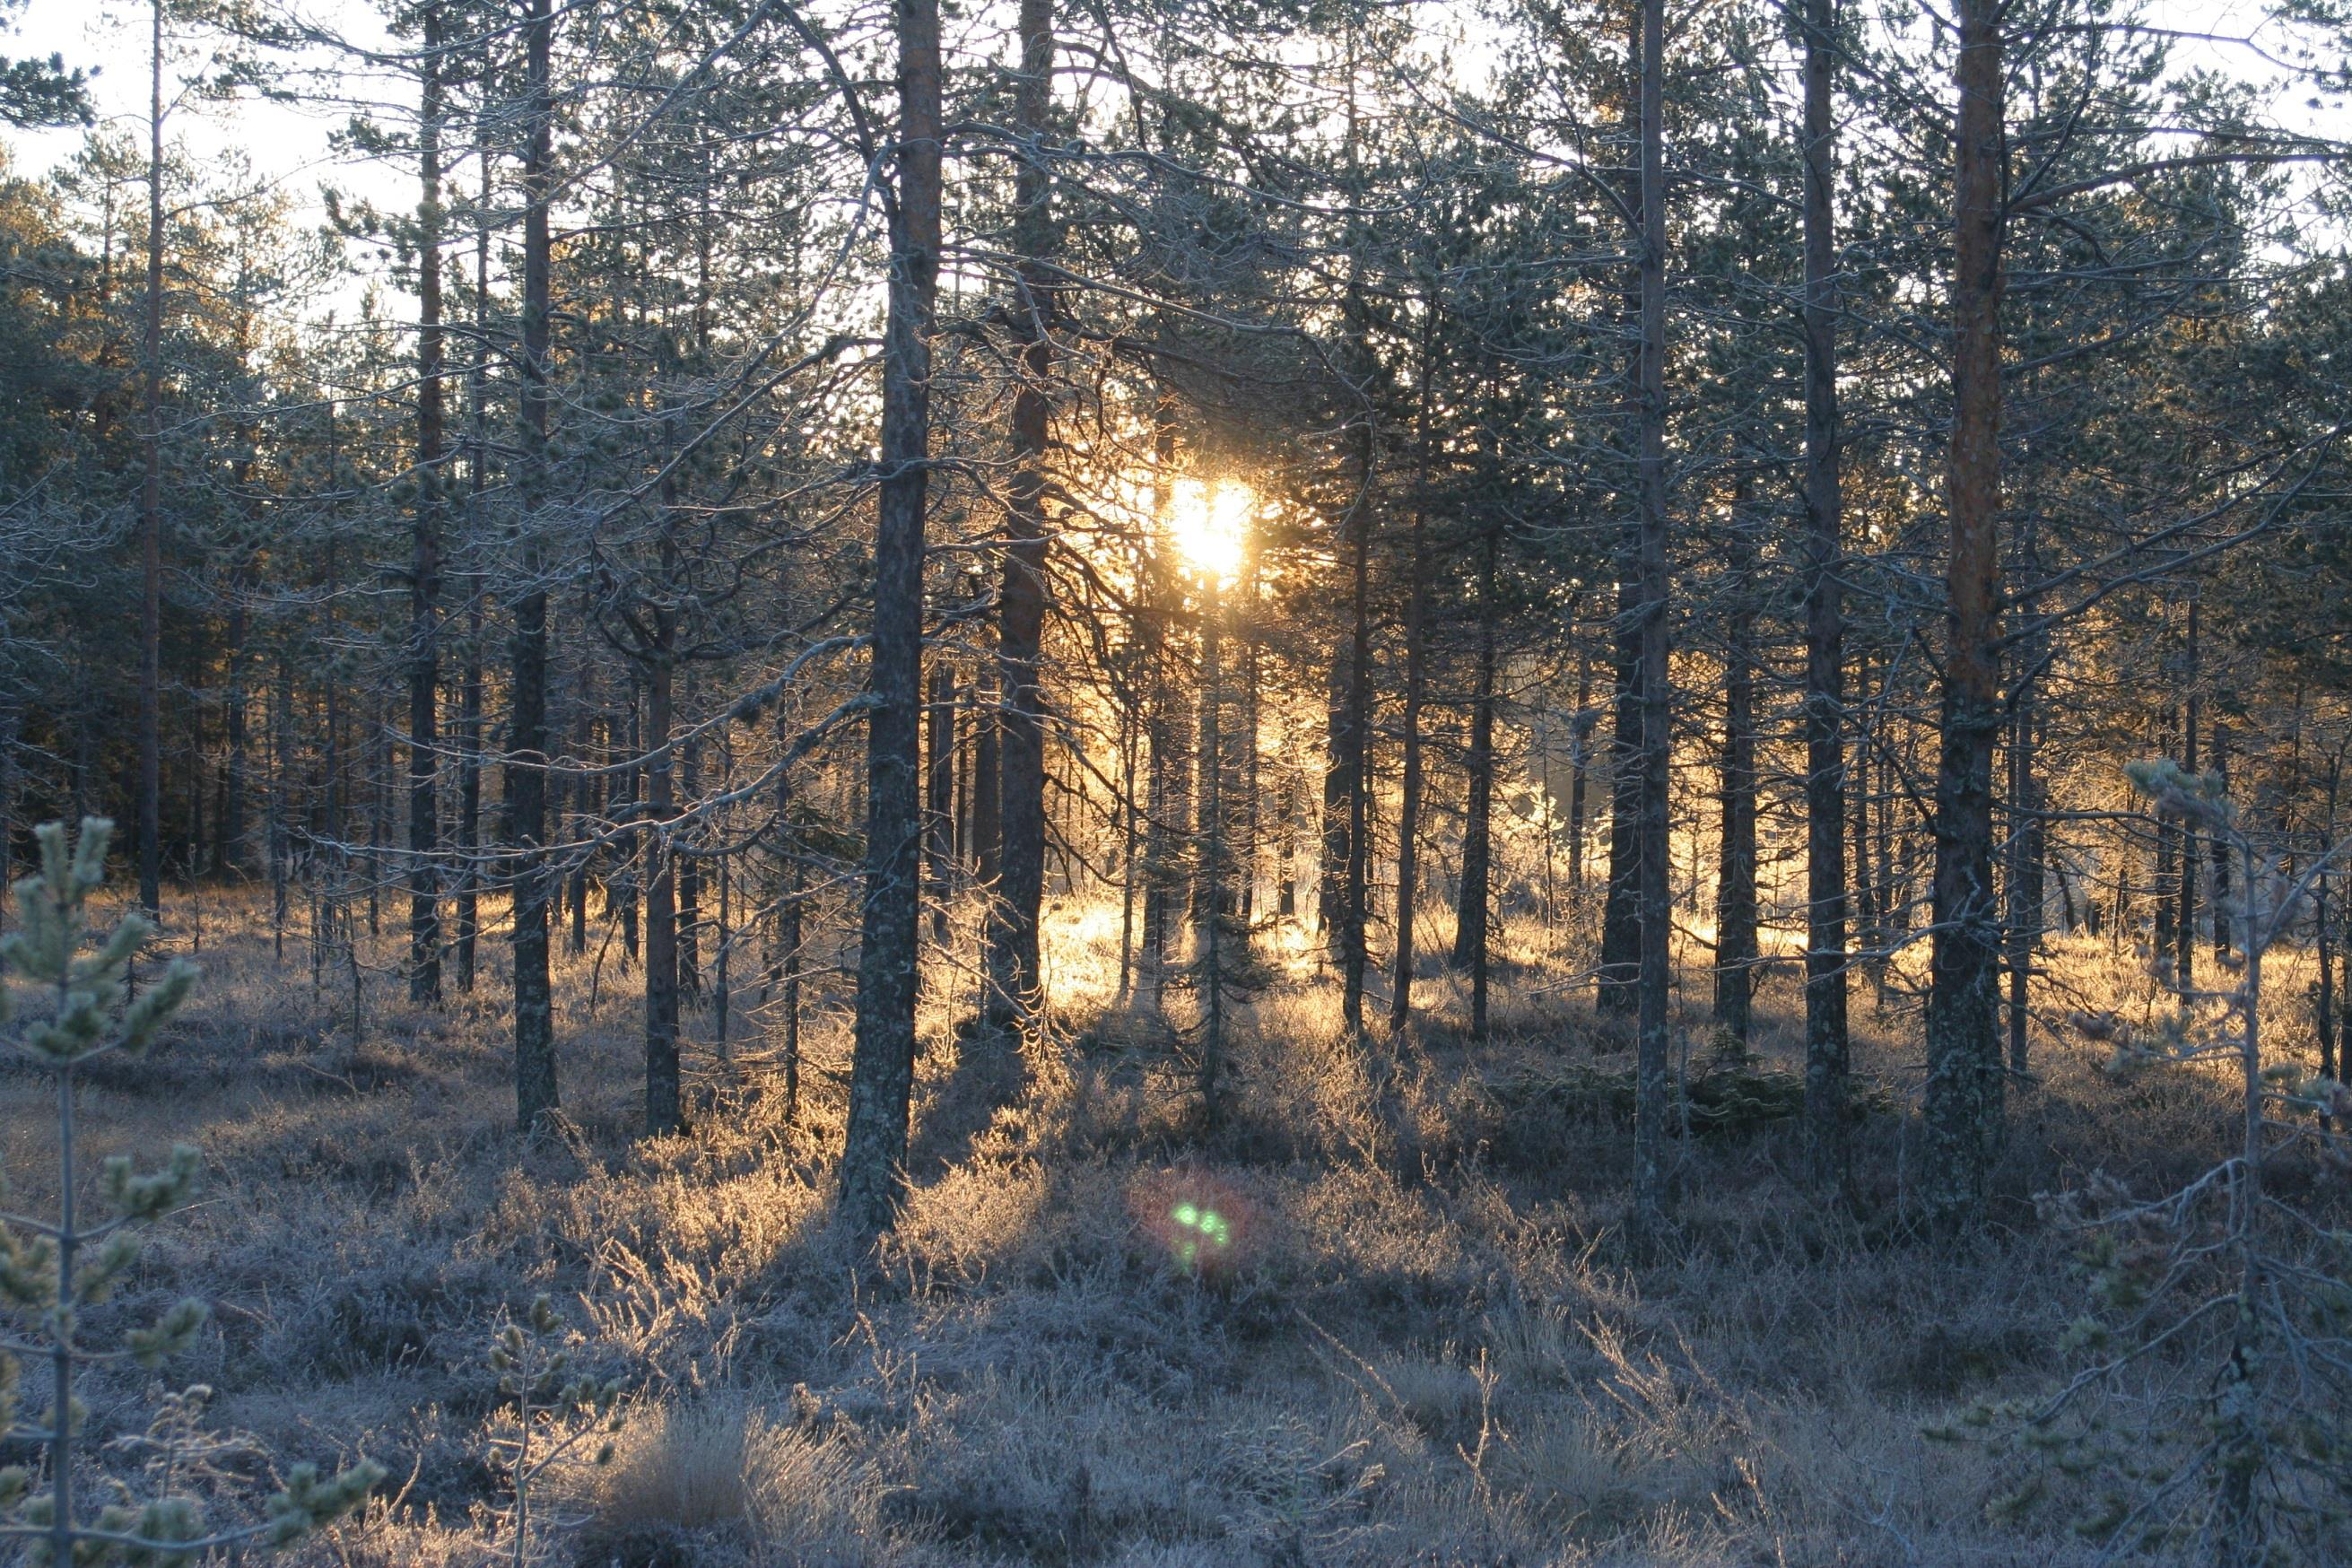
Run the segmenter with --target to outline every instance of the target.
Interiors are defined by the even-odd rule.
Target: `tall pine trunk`
[[[923,635],[923,562],[929,437],[930,343],[941,237],[941,70],[938,0],[895,0],[899,108],[895,200],[890,211],[888,308],[883,359],[880,473],[875,547],[867,753],[866,859],[860,934],[853,1062],[838,1202],[843,1219],[856,1235],[870,1238],[893,1225],[902,1197],[916,1036],[919,921],[921,657]]]
[[[1667,1135],[1671,1042],[1670,721],[1668,516],[1665,456],[1665,226],[1664,183],[1664,0],[1643,0],[1640,110],[1640,286],[1637,579],[1639,660],[1636,697],[1642,720],[1638,763],[1635,909],[1640,938],[1637,991],[1636,1122],[1633,1229],[1646,1244],[1659,1237],[1668,1200]]]
[[[467,995],[475,990],[479,920],[481,787],[485,712],[483,602],[479,584],[473,584],[467,594],[467,628],[459,719],[463,749],[459,767],[459,802],[456,834],[459,864],[453,952],[457,989]],[[488,480],[488,229],[486,222],[475,232],[474,352],[469,374],[470,432],[468,460],[469,526],[478,530]],[[487,212],[491,193],[490,153],[486,146],[480,153],[480,206]]]
[[[521,590],[514,602],[510,652],[509,730],[504,772],[508,828],[513,858],[511,877],[514,1029],[518,1123],[527,1131],[560,1105],[552,1023],[549,918],[552,879],[546,850],[548,714],[548,595],[541,581],[547,546],[539,532],[549,488],[551,244],[549,206],[552,185],[551,0],[528,0],[526,36],[527,153],[522,176],[524,205],[523,296],[520,362],[523,521]]]
[[[161,843],[161,645],[163,377],[162,338],[164,230],[163,190],[163,61],[164,0],[151,0],[151,82],[149,167],[147,176],[149,216],[142,342],[142,423],[141,440],[142,475],[139,530],[142,575],[138,689],[137,843],[140,905],[152,917],[160,911]]]
[[[1419,875],[1418,848],[1423,787],[1421,718],[1424,673],[1427,586],[1430,571],[1426,513],[1431,432],[1430,428],[1436,300],[1433,289],[1424,294],[1419,346],[1414,482],[1411,522],[1411,574],[1406,611],[1404,691],[1402,700],[1401,802],[1398,832],[1391,1028],[1402,1031],[1411,1016],[1416,937],[1415,925]]]
[[[2184,825],[2179,835],[2177,913],[2173,924],[2174,982],[2184,994],[2194,987],[2200,847],[2194,830]],[[2200,598],[2192,595],[2188,605],[2184,681],[2187,690],[2180,763],[2192,773],[2200,771],[2203,705],[2200,685]]]
[[[1055,294],[1049,285],[1049,258],[1055,247],[1048,175],[1041,150],[1051,111],[1053,59],[1052,0],[1020,0],[1022,70],[1015,94],[1015,121],[1024,144],[1015,176],[1014,247],[1019,256],[1012,312],[1024,344],[1011,419],[1012,474],[1008,481],[1007,531],[999,610],[998,663],[1003,700],[1000,733],[1002,859],[997,896],[989,901],[987,1021],[993,1029],[1031,1032],[1042,1008],[1039,933],[1046,838],[1045,734],[1040,662],[1048,593],[1045,496]]]
[[[2000,500],[2000,327],[2005,79],[1996,0],[1959,0],[1954,258],[1951,282],[1953,421],[1948,457],[1948,547],[1940,746],[1935,796],[1931,969],[1927,1001],[1923,1194],[1930,1219],[1946,1232],[1971,1226],[1982,1218],[1990,1161],[2003,1131],[2005,1091],[1998,1025],[2000,921],[1995,899],[1991,763],[2002,718],[1998,684],[1998,516]]]
[[[1845,1128],[1849,1068],[1847,999],[1843,610],[1839,579],[1843,519],[1836,354],[1837,268],[1833,207],[1835,24],[1833,0],[1805,0],[1805,134],[1804,230],[1806,376],[1805,563],[1807,894],[1805,1143],[1809,1180],[1818,1194],[1842,1190],[1848,1169]]]
[[[418,213],[418,331],[415,452],[417,488],[412,542],[409,668],[407,832],[410,896],[409,997],[416,1005],[438,1004],[441,988],[438,839],[438,733],[437,710],[442,466],[445,440],[441,246],[441,16],[437,3],[425,10],[418,149],[420,192]]]

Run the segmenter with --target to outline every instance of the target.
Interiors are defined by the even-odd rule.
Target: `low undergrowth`
[[[1469,1043],[1456,983],[1427,980],[1428,1025],[1411,1037],[1345,1047],[1329,984],[1297,965],[1244,1010],[1227,1121],[1200,1126],[1168,1031],[1115,1011],[1077,1020],[1003,1108],[960,1059],[950,999],[928,998],[917,1117],[958,1135],[922,1138],[905,1224],[877,1258],[853,1256],[828,1226],[829,1155],[839,1141],[847,1043],[838,996],[811,997],[799,1114],[791,1120],[757,1037],[699,1049],[693,1131],[637,1142],[636,1011],[609,957],[592,1011],[585,956],[561,973],[565,1125],[529,1144],[512,1136],[499,973],[436,1015],[376,1001],[355,1042],[299,967],[215,905],[206,921],[207,988],[160,1050],[158,1080],[91,1083],[84,1111],[106,1147],[164,1128],[199,1135],[212,1161],[205,1195],[121,1292],[127,1314],[195,1289],[216,1306],[182,1371],[215,1387],[212,1420],[277,1447],[373,1458],[392,1476],[368,1511],[303,1548],[317,1563],[433,1568],[499,1558],[505,1497],[489,1443],[504,1415],[480,1352],[493,1325],[546,1294],[577,1330],[581,1371],[626,1388],[611,1461],[571,1469],[536,1508],[544,1560],[593,1565],[1089,1563],[1139,1568],[1314,1564],[2090,1563],[2063,1514],[1989,1506],[2018,1491],[2007,1458],[1929,1444],[1922,1431],[1961,1405],[2042,1386],[2084,1295],[2063,1244],[2031,1223],[2034,1192],[2205,1159],[2229,1114],[2225,1088],[2115,1086],[2085,1046],[2042,1037],[2039,1086],[2019,1096],[2001,1184],[2003,1222],[1958,1249],[1927,1246],[1907,1226],[1904,1109],[1916,1089],[1916,1020],[1856,1006],[1866,1097],[1853,1213],[1822,1212],[1801,1194],[1794,1132],[1777,1110],[1798,1045],[1790,983],[1767,986],[1752,1062],[1717,1068],[1693,992],[1690,1082],[1743,1074],[1681,1145],[1679,1234],[1664,1255],[1637,1262],[1620,1243],[1630,1142],[1612,1094],[1628,1044],[1575,997],[1533,990],[1499,996],[1493,1038]],[[33,1085],[0,1081],[11,1173],[38,1144]],[[131,1373],[91,1389],[91,1427],[111,1438],[143,1391]],[[2089,952],[2051,957],[2079,985],[2105,960]]]

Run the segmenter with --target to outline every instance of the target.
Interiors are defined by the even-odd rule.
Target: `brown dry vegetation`
[[[927,1003],[912,1207],[878,1263],[860,1264],[828,1228],[829,1159],[839,1140],[845,1026],[819,999],[801,1122],[788,1125],[757,1040],[738,1038],[732,1069],[699,1049],[695,1131],[665,1143],[637,1141],[637,1005],[609,962],[593,1014],[584,960],[559,973],[567,1137],[517,1143],[497,977],[441,1016],[412,1012],[379,977],[355,1042],[290,945],[284,969],[235,895],[208,895],[200,994],[152,1064],[100,1075],[84,1104],[86,1145],[100,1152],[200,1137],[211,1169],[200,1205],[166,1227],[120,1311],[194,1291],[215,1303],[214,1324],[176,1373],[216,1387],[212,1417],[287,1459],[368,1453],[395,1478],[369,1514],[300,1549],[305,1563],[475,1564],[495,1554],[501,1493],[483,1457],[496,1402],[481,1353],[495,1320],[548,1291],[584,1332],[582,1356],[634,1390],[614,1462],[565,1477],[545,1556],[582,1565],[1080,1563],[1140,1568],[1244,1568],[1244,1564],[2056,1563],[2090,1560],[2061,1500],[1998,1524],[1986,1512],[2011,1462],[1923,1439],[1921,1426],[1969,1399],[2043,1386],[2082,1294],[2062,1241],[2032,1224],[2031,1196],[2103,1167],[2155,1185],[2220,1149],[2232,1111],[2222,1086],[2176,1076],[2118,1085],[2096,1072],[2095,1047],[2041,1037],[2043,1084],[2021,1100],[1992,1232],[1958,1258],[1906,1237],[1902,1122],[1882,1109],[1866,1129],[1857,1220],[1816,1212],[1794,1183],[1796,1144],[1782,1129],[1711,1134],[1684,1148],[1680,1238],[1667,1258],[1635,1267],[1619,1243],[1630,1139],[1573,1075],[1625,1056],[1580,996],[1539,988],[1550,954],[1518,946],[1494,1044],[1465,1048],[1460,993],[1433,971],[1420,1038],[1342,1050],[1331,995],[1301,961],[1246,1008],[1230,1124],[1201,1132],[1165,1043],[1129,1019],[1083,1016],[1005,1110],[958,1058],[950,997]],[[1153,1206],[1195,1187],[1234,1209],[1233,1265],[1195,1278],[1155,1237]],[[1913,1019],[1874,1016],[1856,985],[1861,1065],[1896,1107],[1916,1088]],[[50,1133],[34,1079],[5,1079],[7,1170],[37,1173]],[[2134,999],[2121,955],[2090,944],[2052,953],[2054,992]],[[1107,994],[1100,924],[1065,921],[1055,960],[1063,994]],[[1764,1053],[1790,1059],[1792,982],[1777,972],[1765,990]],[[110,1436],[148,1390],[100,1379],[90,1390],[93,1426]],[[1685,977],[1694,1051],[1702,1053],[1703,973]]]

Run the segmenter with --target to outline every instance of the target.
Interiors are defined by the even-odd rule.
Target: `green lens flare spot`
[[[1177,1225],[1190,1228],[1200,1226],[1202,1217],[1200,1212],[1192,1204],[1179,1204],[1171,1212],[1171,1217]]]
[[[1186,1241],[1178,1247],[1178,1256],[1181,1262],[1188,1267],[1195,1262],[1199,1248],[1195,1242]]]

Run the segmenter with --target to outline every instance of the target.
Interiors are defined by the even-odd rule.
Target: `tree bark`
[[[552,1025],[549,920],[552,879],[546,851],[548,713],[548,595],[541,582],[546,546],[539,532],[549,486],[551,275],[550,200],[552,187],[551,0],[528,0],[526,35],[527,151],[522,175],[524,205],[523,300],[520,361],[523,527],[522,585],[513,605],[508,754],[504,769],[508,830],[513,857],[511,879],[514,1026],[518,1125],[527,1131],[560,1106]]]
[[[1570,890],[1580,893],[1584,885],[1585,840],[1587,828],[1587,794],[1591,755],[1591,737],[1596,722],[1591,708],[1591,672],[1589,646],[1580,636],[1577,642],[1578,688],[1577,705],[1570,730],[1570,775],[1568,838],[1568,875]]]
[[[409,998],[415,1005],[438,1005],[441,988],[438,837],[438,720],[441,472],[445,445],[441,246],[442,26],[439,5],[428,4],[424,11],[419,127],[418,298],[416,421],[416,499],[413,523],[408,675],[407,824],[410,898]]]
[[[2227,844],[2217,836],[2210,842],[2210,897],[2211,950],[2217,963],[2227,958],[2232,950],[2231,909],[2231,858]],[[2230,736],[2226,721],[2217,715],[2210,723],[2210,769],[2221,781],[2226,790],[2229,776]]]
[[[1471,1038],[1483,1042],[1487,1037],[1492,891],[1492,809],[1495,767],[1494,725],[1497,651],[1496,601],[1502,531],[1499,525],[1488,530],[1480,595],[1479,645],[1467,757],[1467,793],[1455,944],[1452,955],[1453,966],[1469,971],[1472,982]]]
[[[1023,60],[1015,98],[1016,130],[1025,142],[1015,174],[1014,248],[1021,259],[1015,272],[1013,314],[1023,346],[1011,419],[1012,474],[1007,484],[1007,532],[999,608],[998,659],[1003,700],[1000,732],[1002,862],[997,896],[989,901],[987,1022],[993,1030],[1015,1032],[1024,1039],[1034,1031],[1044,1005],[1038,940],[1046,839],[1045,735],[1040,666],[1048,591],[1045,496],[1055,301],[1049,268],[1055,244],[1048,175],[1041,149],[1051,114],[1054,38],[1051,0],[1020,0],[1019,25]]]
[[[1999,698],[1997,521],[2000,500],[2001,339],[2004,66],[1996,0],[1959,0],[1954,265],[1951,284],[1953,424],[1948,456],[1947,626],[1936,800],[1931,969],[1927,1004],[1923,1196],[1931,1222],[1947,1233],[1972,1226],[1982,1218],[1990,1162],[2002,1133],[2005,1093],[1998,1029],[2000,915],[1994,887],[1991,761],[2002,718]]]
[[[2319,1076],[2336,1080],[2339,1054],[2335,972],[2336,954],[2329,904],[2336,879],[2332,871],[2323,871],[2315,883],[2315,945],[2318,972],[2314,1020],[2319,1050]],[[2337,829],[2337,810],[2342,759],[2340,751],[2329,763],[2326,821],[2315,852],[2325,855],[2334,846]],[[2332,1117],[2322,1117],[2323,1126],[2332,1125]]]
[[[1806,373],[1805,698],[1807,847],[1806,1066],[1805,1142],[1809,1179],[1818,1194],[1842,1191],[1848,1169],[1845,1130],[1849,1069],[1843,720],[1843,621],[1840,578],[1843,514],[1836,352],[1837,262],[1834,226],[1835,125],[1833,108],[1835,54],[1833,0],[1805,0],[1805,127],[1804,234]]]
[[[1749,1045],[1759,944],[1757,877],[1757,743],[1754,706],[1755,667],[1755,549],[1750,536],[1753,478],[1744,471],[1736,483],[1726,557],[1723,746],[1719,776],[1719,840],[1713,1017],[1719,1039],[1744,1056]]]
[[[1421,726],[1428,582],[1431,574],[1426,521],[1436,303],[1433,289],[1424,294],[1419,344],[1414,480],[1411,524],[1411,567],[1406,611],[1404,689],[1402,697],[1401,804],[1398,831],[1391,1029],[1402,1030],[1410,1020],[1416,942],[1415,923],[1419,870],[1417,856],[1423,787]]]
[[[643,831],[651,874],[646,888],[644,933],[645,1125],[648,1137],[677,1131],[682,1121],[679,1024],[678,945],[676,866],[669,835],[677,814],[674,758],[670,747],[674,721],[674,668],[670,647],[671,616],[666,608],[654,611],[655,645],[645,659],[646,734],[651,756],[646,765],[646,826]]]
[[[137,847],[140,903],[152,918],[160,915],[161,835],[161,652],[163,364],[162,337],[164,229],[163,190],[163,62],[164,0],[151,0],[151,84],[146,275],[142,347],[142,477],[139,530],[142,569],[138,691]]]
[[[1224,929],[1234,909],[1225,786],[1229,771],[1223,733],[1223,603],[1216,574],[1202,573],[1198,806],[1196,828],[1202,892],[1196,902],[1195,991],[1199,1007],[1196,1077],[1205,1126],[1213,1130],[1223,1121],[1226,1023]]]
[[[2200,847],[2194,831],[2184,825],[2179,833],[2178,904],[2173,928],[2175,984],[2184,994],[2194,987]],[[2184,682],[2187,691],[2180,764],[2192,774],[2200,770],[2200,734],[2203,715],[2200,682],[2200,603],[2194,595],[2188,604]]]
[[[478,910],[481,785],[485,705],[483,655],[483,604],[478,584],[468,592],[467,639],[459,717],[463,750],[460,763],[457,846],[460,862],[455,913],[454,960],[457,990],[470,995],[476,987]],[[478,527],[488,479],[488,230],[486,223],[475,234],[475,348],[469,374],[470,449],[467,461],[471,526]],[[490,195],[490,155],[487,146],[481,153],[480,205],[487,212]]]
[[[926,711],[926,785],[925,878],[930,907],[930,922],[933,943],[944,946],[949,937],[948,908],[952,888],[952,793],[956,742],[955,723],[956,687],[953,665],[943,653],[933,658]]]
[[[1637,805],[1635,908],[1640,937],[1637,992],[1636,1126],[1633,1230],[1645,1244],[1658,1237],[1668,1204],[1667,1135],[1671,1020],[1670,767],[1669,575],[1665,422],[1665,235],[1664,182],[1664,0],[1642,0],[1640,181],[1639,524],[1636,554],[1639,661],[1636,695],[1641,716]]]
[[[876,534],[867,747],[866,858],[848,1121],[841,1165],[838,1210],[854,1235],[869,1239],[893,1225],[904,1193],[918,994],[920,827],[919,736],[923,616],[923,563],[929,437],[930,343],[941,237],[941,72],[938,0],[895,0],[899,115],[883,378],[879,496]]]

